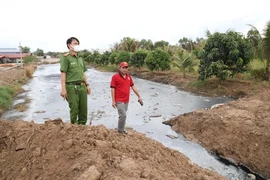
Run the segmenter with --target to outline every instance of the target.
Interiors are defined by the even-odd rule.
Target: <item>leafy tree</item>
[[[206,41],[205,40],[205,39],[201,37],[202,38],[197,37],[196,40],[195,44],[200,44]]]
[[[263,43],[263,50],[264,56],[266,60],[266,67],[264,79],[267,80],[269,80],[269,73],[270,57],[270,21],[268,21],[266,25],[266,28],[264,30],[263,36],[264,34]]]
[[[120,43],[116,42],[114,44],[110,46],[111,51],[117,51],[121,50],[121,46]]]
[[[82,49],[79,53],[79,56],[83,58],[84,59],[86,59],[88,55],[89,56],[91,53],[89,50],[85,49],[83,51]]]
[[[252,57],[251,44],[243,35],[237,32],[231,30],[224,33],[215,32],[213,35],[209,33],[209,36],[203,51],[200,56],[200,60],[199,71],[200,76],[199,79],[203,80],[212,77],[213,75],[223,80],[230,76],[246,71],[248,65]]]
[[[129,63],[131,54],[129,52],[125,51],[120,51],[117,56],[116,60],[116,64],[119,64],[124,61]]]
[[[194,57],[193,58],[192,53],[187,53],[183,50],[179,50],[181,49],[177,50],[174,56],[173,57],[173,65],[179,68],[183,73],[183,77],[186,78],[186,72],[189,71],[194,71],[194,67],[196,64]]]
[[[41,49],[37,48],[37,50],[32,54],[35,54],[37,56],[44,56],[44,51]]]
[[[160,41],[158,41],[154,43],[155,50],[156,49],[158,48],[165,49],[163,48],[169,45],[169,42],[162,40]]]
[[[110,54],[109,58],[109,62],[112,64],[117,64],[117,61],[118,51],[114,51]]]
[[[145,62],[148,69],[152,71],[155,70],[159,71],[161,69],[162,71],[170,69],[170,57],[168,53],[160,49],[156,49],[156,50],[149,52],[146,58]]]
[[[204,48],[206,43],[206,39],[202,38],[196,38],[196,42],[195,40],[193,47],[194,48],[192,52],[194,56],[195,55],[197,57],[199,57],[202,52]]]
[[[252,28],[248,31],[247,36],[252,44],[253,55],[254,57],[263,61],[265,65],[265,71],[264,69],[263,79],[268,81],[269,79],[269,45],[267,45],[269,40],[269,28],[267,31],[268,25],[267,23],[265,30],[264,28],[264,32],[263,36],[260,34],[258,30],[254,26],[249,24],[249,26]]]
[[[137,48],[138,50],[139,44],[140,43],[136,40],[132,38],[128,37],[124,37],[121,41],[120,46],[121,46],[121,50],[131,52],[135,52],[136,50]]]
[[[21,46],[20,45],[21,52],[24,53],[29,53],[30,52],[30,48],[26,46],[25,47]]]
[[[261,59],[263,59],[262,44],[262,37],[260,33],[257,29],[257,28],[252,25],[248,24],[251,28],[248,32],[247,35],[247,37],[252,44],[253,56],[255,58],[263,60]]]
[[[194,48],[194,47],[195,41],[194,43],[192,39],[189,39],[185,37],[184,37],[178,41],[181,47],[189,52],[191,52]]]
[[[176,49],[179,49],[179,47],[175,46],[174,46],[169,45],[165,46],[162,48],[158,48],[165,51],[166,52],[172,57]]]
[[[62,55],[62,53],[60,52],[50,52],[50,51],[46,53],[46,55],[56,58],[57,57],[61,57]]]
[[[28,56],[23,57],[23,61],[25,65],[26,64],[34,62],[39,62],[40,60],[34,56],[30,55]]]
[[[146,40],[147,39],[142,39],[139,44],[139,47],[142,49],[149,50],[150,51],[154,49],[154,45],[152,41],[150,39]]]
[[[109,58],[111,53],[108,51],[106,51],[102,54],[100,54],[98,60],[99,58],[98,63],[100,65],[108,65],[109,63]]]
[[[80,57],[82,57],[84,61],[88,62],[89,64],[91,61],[91,55],[92,55],[90,51],[86,49],[83,50],[78,53]]]
[[[98,64],[99,59],[100,55],[99,57],[100,54],[98,50],[94,50],[87,56],[86,61],[89,63],[94,63]]]
[[[131,55],[130,61],[130,65],[134,66],[139,68],[143,66],[148,53],[146,52],[148,51],[142,50],[137,50],[136,52]]]

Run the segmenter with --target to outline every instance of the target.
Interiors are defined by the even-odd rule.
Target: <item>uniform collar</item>
[[[71,51],[68,53],[72,56],[76,56],[77,58],[78,55],[79,54],[72,51]]]

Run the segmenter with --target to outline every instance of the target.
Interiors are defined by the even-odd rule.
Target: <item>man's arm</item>
[[[131,85],[131,87],[134,92],[138,97],[139,100],[141,101],[142,100],[140,95],[136,87],[135,86],[134,84],[132,87]]]
[[[135,86],[134,84],[132,87],[131,85],[131,87],[134,92],[138,97],[138,101],[143,107],[143,102],[139,93],[136,87]]]
[[[89,85],[87,80],[86,73],[84,73],[84,81],[86,85],[87,89],[87,93],[90,94],[91,94],[91,89],[90,85]]]
[[[66,83],[66,72],[61,72],[61,90],[62,88],[61,92],[61,96],[65,99],[67,98]]]
[[[84,73],[84,80],[85,84],[88,84],[87,77],[86,78],[86,73]]]
[[[112,107],[115,108],[116,107],[115,94],[115,88],[111,88],[111,93],[112,103]]]

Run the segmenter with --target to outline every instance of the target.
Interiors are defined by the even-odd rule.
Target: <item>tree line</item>
[[[199,79],[204,80],[214,76],[224,80],[229,77],[232,77],[239,73],[244,73],[250,68],[250,64],[253,59],[258,59],[264,63],[264,67],[262,77],[265,80],[269,80],[270,48],[270,22],[268,20],[262,34],[252,25],[248,25],[250,28],[246,35],[233,30],[229,30],[223,33],[219,32],[212,33],[207,30],[206,33],[206,38],[196,38],[195,40],[186,37],[180,38],[177,45],[170,45],[168,41],[161,40],[153,43],[150,39],[137,40],[130,37],[125,37],[118,42],[111,45],[109,50],[102,52],[98,50],[82,50],[79,54],[86,62],[102,66],[106,66],[110,64],[117,65],[123,61],[127,61],[132,66],[138,68],[145,67],[151,71],[162,71],[169,70],[174,67],[179,68],[185,78],[187,72],[194,71],[194,67],[198,67]],[[48,52],[47,55],[58,57],[63,53],[55,52]]]

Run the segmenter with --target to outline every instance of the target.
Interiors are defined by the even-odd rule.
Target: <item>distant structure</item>
[[[20,53],[20,50],[17,48],[0,48],[0,63],[15,63],[21,61],[21,58],[26,57],[24,56],[33,55],[30,53]]]
[[[20,50],[17,48],[0,48],[0,54],[20,54]]]

